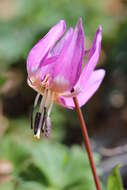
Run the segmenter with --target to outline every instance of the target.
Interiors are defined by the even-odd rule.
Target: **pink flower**
[[[34,107],[36,106],[40,95],[43,95],[43,98],[40,104],[40,108],[36,115],[34,125],[34,133],[37,138],[40,138],[41,129],[46,134],[44,135],[48,136],[51,124],[50,119],[50,115],[54,100],[58,104],[71,109],[75,108],[72,97],[77,96],[80,107],[84,105],[98,89],[104,77],[105,73],[104,69],[94,70],[98,61],[101,47],[102,31],[101,25],[99,26],[95,35],[91,49],[89,51],[85,50],[84,43],[84,33],[82,24],[82,20],[80,17],[75,28],[70,27],[65,34],[66,26],[65,21],[61,20],[59,23],[52,27],[49,31],[31,50],[28,56],[27,61],[28,82],[29,86],[38,92],[38,94],[35,100]],[[84,63],[84,56],[88,56],[86,63]]]

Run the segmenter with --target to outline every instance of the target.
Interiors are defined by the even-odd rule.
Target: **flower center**
[[[29,86],[34,89],[41,94],[43,94],[45,89],[46,87],[46,90],[49,86],[50,75],[49,77],[49,75],[45,75],[42,81],[40,79],[40,74],[39,73],[35,73],[33,76],[29,77],[28,77],[27,81]]]
[[[36,97],[34,103],[33,110],[32,112],[34,111],[34,107],[35,109],[37,106],[41,95],[43,95],[43,97],[40,103],[39,108],[35,115],[34,122],[33,119],[33,113],[32,114],[31,121],[31,127],[34,131],[34,138],[35,136],[38,140],[40,137],[41,131],[47,138],[49,135],[51,126],[50,115],[53,105],[54,100],[58,103],[59,103],[58,98],[59,95],[65,91],[66,87],[68,84],[68,82],[64,80],[65,79],[61,77],[57,77],[54,81],[54,83],[50,84],[50,75],[45,75],[42,81],[39,79],[41,78],[36,75],[33,76],[29,78],[28,77],[28,82],[31,87],[35,89],[38,93]]]

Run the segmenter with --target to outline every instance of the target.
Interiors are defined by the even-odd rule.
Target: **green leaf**
[[[108,190],[124,190],[123,187],[122,181],[119,170],[119,165],[115,166],[115,167],[112,171],[112,172],[109,177],[108,180]]]
[[[79,146],[73,146],[72,148],[68,148],[64,145],[44,140],[28,142],[21,138],[17,138],[13,136],[13,138],[8,136],[1,142],[0,156],[5,159],[10,161],[14,165],[14,170],[12,174],[13,177],[20,179],[17,190],[33,189],[32,188],[31,182],[40,187],[33,188],[37,190],[42,186],[42,190],[65,190],[67,189],[72,190],[76,189],[81,190],[94,190],[95,188],[92,175],[89,164],[86,152]],[[95,157],[97,162],[99,160],[98,157]]]
[[[13,139],[9,137],[6,138],[5,137],[3,142],[1,141],[0,157],[4,159],[6,159],[10,161],[13,165],[15,173],[16,172],[17,172],[25,165],[23,164],[27,164],[27,163],[30,158],[30,154],[28,150],[25,146],[25,143],[23,147],[22,144],[18,141],[15,139]]]
[[[17,190],[45,190],[46,188],[40,184],[35,182],[23,182],[18,186]]]
[[[0,190],[13,190],[14,188],[14,186],[12,182],[6,182],[1,184],[0,185]]]
[[[0,76],[0,88],[3,84],[4,86],[5,81],[6,83],[6,78],[2,76]]]

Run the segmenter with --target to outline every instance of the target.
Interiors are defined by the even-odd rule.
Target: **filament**
[[[39,92],[36,96],[34,103],[34,107],[36,107],[37,104],[40,96],[40,94]]]
[[[48,116],[49,116],[52,110],[53,105],[54,101],[54,95],[55,95],[53,91],[51,95],[50,105],[48,110],[48,114],[47,112]]]
[[[46,99],[47,99],[47,88],[44,92],[44,94],[40,105],[39,112],[42,112],[44,108]]]

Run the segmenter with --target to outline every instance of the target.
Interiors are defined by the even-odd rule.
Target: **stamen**
[[[44,108],[47,97],[47,88],[44,92],[44,94],[40,105],[39,112],[42,112]]]
[[[54,100],[54,95],[55,95],[52,91],[51,95],[49,107],[46,119],[45,120],[45,136],[48,137],[49,137],[50,133],[51,125],[50,114],[53,106]]]
[[[34,106],[32,106],[31,109],[30,113],[30,117],[31,129],[33,129],[33,116]]]
[[[34,136],[37,137],[39,139],[40,138],[40,134],[42,129],[43,129],[44,122],[45,120],[44,120],[44,111],[40,114],[40,118],[38,124],[37,134]],[[43,120],[44,120],[44,121]]]
[[[41,94],[39,92],[36,96],[34,103],[34,106],[35,108],[39,100],[39,98]]]
[[[42,123],[41,128],[41,130],[44,134],[44,128],[46,117],[46,107],[44,107],[44,111]]]
[[[50,105],[48,111],[48,116],[50,116],[50,112],[51,113],[54,101],[54,94],[55,96],[54,92],[52,92],[50,101]]]
[[[50,106],[51,98],[51,94],[52,96],[51,90],[48,90],[47,96],[45,104],[46,109],[47,108]]]
[[[36,106],[38,102],[40,95],[40,93],[38,93],[35,98],[34,104],[31,108],[30,118],[31,124],[31,129],[33,129],[33,117],[34,109]]]
[[[49,75],[45,75],[42,81],[41,80],[41,84],[44,88],[48,88],[50,76]]]
[[[49,90],[46,89],[44,92],[43,98],[40,105],[39,112],[37,112],[35,120],[34,129],[34,133],[35,137],[39,139],[40,137],[41,130],[43,133],[44,131],[45,136],[48,137],[50,133],[50,129],[51,125],[50,116],[49,118],[53,105],[54,97],[54,93]],[[47,111],[48,108],[48,113]]]
[[[37,112],[35,117],[34,128],[34,135],[36,135],[38,130],[38,126],[40,121],[41,113],[39,112]]]
[[[49,116],[48,116],[45,121],[45,127],[46,125],[45,132],[45,136],[48,137],[49,137],[50,133],[51,125],[51,121]]]
[[[35,137],[37,137],[39,140],[40,136],[41,130],[44,124],[43,120],[44,116],[44,108],[47,94],[47,88],[44,92],[44,94],[40,105],[39,112],[40,113],[41,113],[38,124],[37,129],[37,134],[36,132]]]
[[[41,130],[42,129],[38,128],[36,135],[34,135],[35,138],[40,139],[40,134]]]

